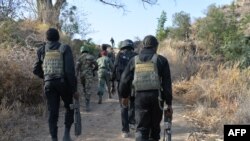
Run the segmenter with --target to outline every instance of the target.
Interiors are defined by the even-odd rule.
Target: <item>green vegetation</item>
[[[166,38],[167,35],[165,29],[164,25],[167,20],[166,12],[164,11],[162,11],[160,18],[158,20],[158,24],[156,32],[156,38],[160,41],[161,41],[165,38]]]
[[[176,13],[173,15],[173,27],[171,28],[169,28],[169,37],[172,38],[179,40],[188,40],[190,36],[191,32],[190,28],[191,26],[190,16],[189,14],[184,12],[185,11],[180,11],[182,12]]]

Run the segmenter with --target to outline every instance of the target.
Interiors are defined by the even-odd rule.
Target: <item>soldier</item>
[[[112,81],[116,80],[118,85],[117,87],[119,87],[121,75],[123,72],[130,59],[136,55],[136,54],[133,50],[133,48],[134,46],[132,41],[128,39],[121,42],[120,50],[116,57],[115,61],[114,68],[112,75]],[[122,130],[122,138],[123,136],[125,138],[129,136],[129,123],[134,124],[134,117],[133,113],[135,112],[130,112],[131,113],[133,114],[129,115],[129,108],[128,105],[124,106],[121,103],[121,94],[119,90],[118,93],[118,94],[121,107],[121,112]],[[133,108],[133,103],[134,105],[133,98],[131,97],[131,102],[130,100],[131,106],[132,110]],[[127,93],[130,97],[131,95],[131,91],[130,91]],[[114,87],[113,84],[112,87]]]
[[[107,49],[107,58],[108,56],[114,65],[115,59],[115,53],[112,47],[110,45]]]
[[[172,115],[172,92],[171,79],[169,65],[167,59],[160,55],[156,54],[158,43],[157,39],[153,35],[149,35],[144,38],[143,43],[144,46],[138,55],[131,59],[131,60],[125,69],[121,77],[119,88],[122,98],[122,104],[126,106],[128,103],[128,99],[131,88],[133,86],[136,92],[135,96],[136,124],[137,124],[136,131],[136,141],[149,141],[147,140],[159,141],[160,137],[160,123],[162,119],[163,110],[162,109],[164,102],[167,104],[167,108]]]
[[[89,50],[86,46],[82,46],[80,50],[81,54],[82,55],[78,58],[76,68],[77,72],[77,76],[80,76],[80,80],[83,87],[84,97],[85,97],[86,111],[90,111],[90,100],[91,94],[90,92],[91,86],[93,82],[92,82],[94,75],[93,71],[97,70],[97,66],[98,67],[93,55],[92,56],[89,52]]]
[[[107,51],[102,51],[101,54],[103,56],[97,59],[98,69],[98,82],[99,80],[98,87],[98,93],[97,93],[99,97],[98,104],[101,104],[102,102],[102,98],[105,88],[105,83],[108,89],[109,97],[109,98],[113,98],[111,97],[110,82],[110,76],[111,72],[113,69],[113,64],[111,60],[107,57]]]
[[[69,105],[73,103],[73,95],[76,99],[78,97],[76,91],[77,82],[76,79],[75,74],[74,61],[71,49],[68,45],[64,45],[58,42],[60,37],[58,31],[53,28],[49,28],[46,33],[46,37],[47,41],[45,45],[39,48],[37,52],[37,59],[34,66],[33,73],[44,80],[44,89],[47,100],[48,107],[49,113],[49,130],[53,141],[58,141],[57,134],[57,123],[59,114],[60,96],[64,103],[64,107],[66,108],[65,121],[65,130],[64,134],[63,141],[71,141],[70,134],[70,129],[73,122],[74,111],[70,109]]]

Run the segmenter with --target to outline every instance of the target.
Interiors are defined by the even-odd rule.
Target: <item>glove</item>
[[[73,96],[75,100],[79,100],[79,93],[77,92],[76,91],[73,95]]]
[[[129,99],[127,98],[122,98],[121,100],[122,106],[127,107],[128,105]]]
[[[164,113],[165,113],[165,116],[168,117],[172,118],[173,112],[172,106],[170,105],[168,105],[168,106]]]

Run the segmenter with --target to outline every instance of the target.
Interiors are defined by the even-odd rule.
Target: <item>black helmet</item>
[[[123,48],[128,47],[133,49],[134,47],[133,41],[129,39],[127,39],[123,41],[122,40],[120,48],[122,49]]]
[[[145,36],[145,37],[143,41],[143,45],[145,48],[156,47],[158,46],[158,42],[156,38],[157,37],[155,37],[152,35],[149,35]]]

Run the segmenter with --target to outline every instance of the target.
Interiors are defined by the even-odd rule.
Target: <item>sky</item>
[[[69,4],[77,6],[78,10],[83,12],[86,14],[85,18],[90,25],[91,23],[90,30],[94,31],[86,36],[85,38],[92,38],[95,43],[99,44],[108,43],[110,44],[111,37],[113,37],[115,41],[116,45],[120,41],[127,39],[135,40],[137,36],[142,40],[145,36],[150,34],[155,35],[158,22],[158,18],[159,18],[163,9],[167,14],[167,20],[164,26],[172,26],[172,15],[178,12],[183,11],[189,14],[192,22],[197,18],[205,16],[204,13],[209,5],[214,4],[221,6],[227,4],[231,4],[233,0],[158,0],[158,4],[153,6],[144,4],[139,0],[119,0],[126,5],[126,9],[125,13],[122,9],[117,9],[107,5],[103,4],[97,0],[68,0]]]

